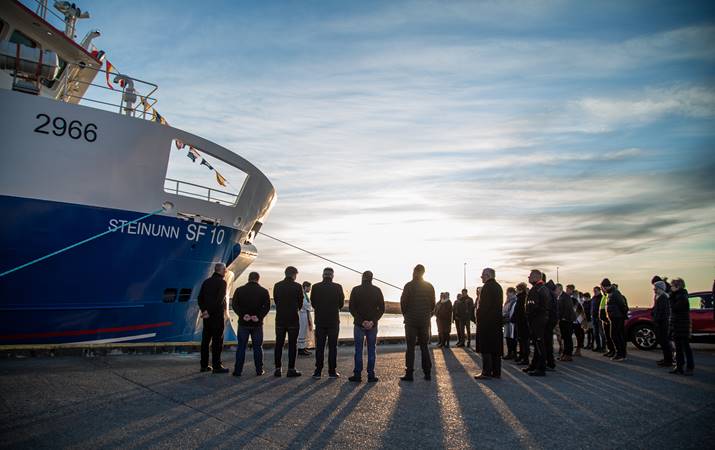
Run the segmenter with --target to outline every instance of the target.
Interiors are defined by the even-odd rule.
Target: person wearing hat
[[[658,345],[660,345],[663,353],[663,359],[657,362],[657,365],[661,367],[671,367],[673,361],[671,343],[668,334],[668,327],[670,316],[670,312],[669,297],[667,293],[667,287],[664,281],[661,280],[654,283],[654,305],[652,311],[652,316],[655,328],[656,338]]]

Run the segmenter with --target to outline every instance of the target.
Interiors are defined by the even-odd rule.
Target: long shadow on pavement
[[[415,373],[415,380],[411,382],[399,381],[397,399],[391,417],[385,417],[389,422],[387,427],[383,434],[382,447],[391,449],[442,448],[444,439],[441,423],[441,412],[434,379],[430,381],[423,380],[421,370],[417,369]],[[434,362],[433,349],[429,348],[430,356]],[[415,357],[415,363],[418,368],[420,359]],[[420,353],[418,348],[415,353]]]

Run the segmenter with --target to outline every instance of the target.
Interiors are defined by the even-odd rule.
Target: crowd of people
[[[442,292],[437,300],[433,285],[424,279],[425,267],[418,264],[413,271],[412,280],[405,284],[400,301],[405,330],[405,373],[400,380],[413,382],[416,346],[420,348],[421,366],[424,379],[431,380],[432,364],[429,348],[431,340],[431,317],[435,317],[437,325],[438,347],[449,348],[453,323],[457,331],[457,347],[472,347],[471,323],[475,323],[474,350],[482,355],[482,370],[474,379],[485,380],[501,377],[502,360],[510,360],[531,376],[543,376],[556,369],[556,361],[570,363],[585,350],[601,353],[615,362],[624,362],[627,357],[625,327],[629,309],[627,300],[616,284],[605,278],[589,292],[579,292],[573,284],[555,283],[539,270],[531,270],[526,282],[506,289],[506,298],[493,268],[485,268],[481,275],[482,283],[473,300],[464,288],[452,303],[449,292]],[[288,359],[287,377],[298,377],[302,375],[296,368],[297,355],[310,356],[309,343],[314,336],[315,348],[315,379],[323,376],[326,343],[328,348],[328,377],[338,378],[337,351],[340,322],[339,315],[345,304],[344,288],[333,281],[334,269],[325,267],[320,283],[296,283],[298,270],[290,265],[285,270],[285,278],[274,285],[273,296],[276,312],[275,327],[274,376],[283,376],[283,351],[287,336]],[[693,354],[689,344],[691,328],[688,296],[683,279],[668,280],[655,275],[652,280],[654,299],[652,314],[658,343],[664,352],[658,366],[670,368],[673,374],[692,375],[694,368]],[[385,311],[385,302],[381,290],[372,284],[373,274],[367,271],[362,274],[361,284],[352,288],[349,298],[349,311],[353,318],[354,364],[350,381],[362,382],[363,350],[367,346],[367,382],[379,381],[375,371],[378,324]],[[260,275],[251,271],[246,284],[236,289],[231,298],[231,307],[238,317],[237,348],[233,376],[242,376],[249,337],[252,343],[254,366],[257,375],[265,374],[263,363],[263,321],[272,306],[269,291],[259,284]],[[198,299],[203,323],[200,364],[202,372],[229,373],[221,363],[226,306],[225,265],[218,263],[213,275],[202,284]],[[554,337],[558,344],[558,354],[554,350]],[[209,366],[209,346],[213,355]]]

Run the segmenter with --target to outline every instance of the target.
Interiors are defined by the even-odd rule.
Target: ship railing
[[[58,90],[60,99],[65,100],[76,99],[108,107],[112,110],[116,109],[118,113],[144,119],[160,121],[161,116],[156,113],[155,106],[158,100],[153,95],[158,88],[156,84],[127,75],[115,72],[108,72],[104,69],[91,67],[85,64],[68,63],[68,66],[75,66],[79,70],[75,70],[73,75],[68,76],[62,86]],[[97,72],[94,78],[99,77],[104,81],[109,73],[110,82],[117,87],[113,88],[105,84],[77,79],[78,74],[84,70],[92,70]],[[73,95],[71,88],[77,84],[87,86],[83,96]],[[100,90],[94,93],[97,97],[90,96],[90,87]],[[114,83],[114,78],[119,78],[123,83]]]
[[[21,0],[21,3],[26,4],[28,8],[34,9],[36,14],[56,28],[63,30],[67,23],[65,17],[52,9],[48,4],[48,0]]]
[[[226,206],[234,206],[239,195],[213,188],[175,179],[166,178],[164,188],[165,192],[191,197],[220,204]]]

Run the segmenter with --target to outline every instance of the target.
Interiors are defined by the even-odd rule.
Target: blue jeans
[[[376,350],[377,324],[369,331],[357,325],[354,326],[354,340],[355,344],[354,367],[354,373],[359,376],[361,375],[363,368],[363,344],[364,340],[367,340],[367,351],[368,355],[367,362],[367,372],[369,377],[374,377],[375,373],[374,371],[376,358]]]
[[[239,326],[237,340],[238,338],[238,344],[236,354],[236,358],[234,371],[238,374],[242,373],[249,335],[251,339],[253,350],[253,356],[255,368],[258,374],[263,368],[263,351],[262,347],[263,339],[263,330],[262,326],[251,327],[243,326]]]

